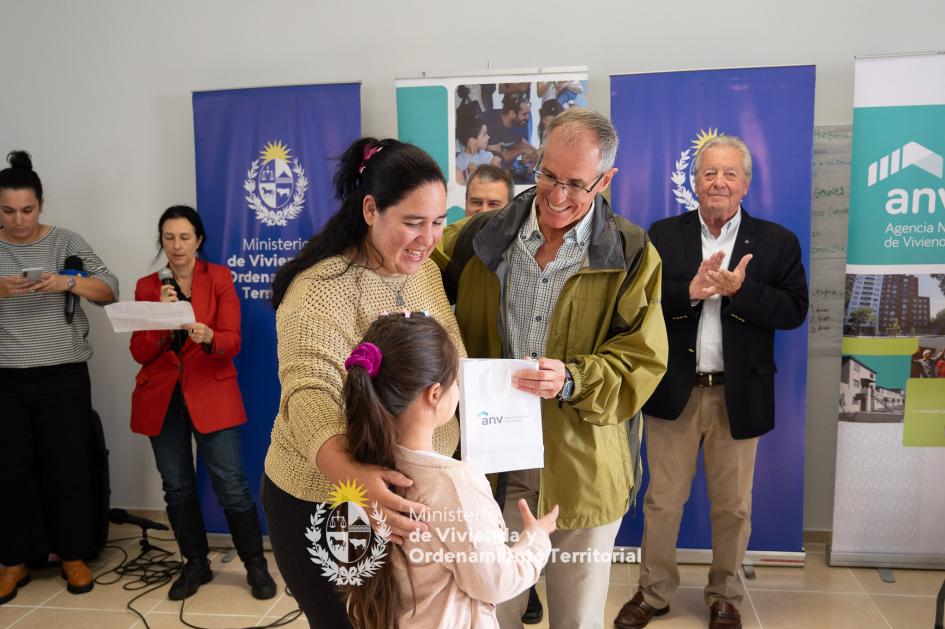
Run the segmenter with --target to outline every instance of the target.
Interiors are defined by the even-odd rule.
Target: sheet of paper
[[[124,301],[105,306],[105,310],[115,332],[117,333],[150,330],[169,330],[180,329],[181,325],[189,323],[195,323],[195,315],[190,302],[176,302],[168,303],[162,302]]]
[[[512,388],[512,374],[523,369],[536,369],[536,361],[497,359],[463,359],[460,366],[460,392],[461,450],[462,459],[472,464],[484,473],[490,473],[543,467],[544,457],[540,397]]]

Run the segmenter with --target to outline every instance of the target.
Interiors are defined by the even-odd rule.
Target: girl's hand
[[[523,524],[523,530],[527,529],[531,526],[536,526],[550,535],[556,530],[556,521],[559,511],[558,505],[555,505],[551,511],[539,519],[535,518],[524,499],[518,500],[518,507],[522,516]]]

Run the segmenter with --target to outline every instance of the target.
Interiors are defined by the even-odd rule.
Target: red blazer
[[[135,332],[131,337],[130,348],[134,360],[143,365],[136,377],[136,385],[132,395],[131,428],[133,432],[153,436],[160,434],[175,385],[180,380],[185,401],[195,429],[204,434],[243,424],[246,418],[233,359],[240,352],[240,306],[230,272],[226,267],[197,259],[192,280],[191,299],[197,322],[207,324],[214,332],[211,351],[208,355],[201,346],[187,339],[180,357],[170,348],[172,333],[166,330]],[[135,301],[160,301],[160,285],[157,272],[137,280]]]

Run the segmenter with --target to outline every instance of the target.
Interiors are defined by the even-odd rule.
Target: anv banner
[[[833,529],[829,560],[834,565],[945,568],[945,492],[941,491],[945,468],[945,186],[945,54],[863,58],[856,61],[848,238]]]
[[[813,118],[815,71],[813,66],[782,67],[655,73],[611,77],[611,117],[621,140],[616,166],[620,169],[613,181],[612,205],[615,211],[647,229],[656,220],[698,209],[693,184],[695,153],[708,139],[722,133],[743,137],[753,155],[753,177],[743,205],[752,216],[776,222],[795,233],[800,241],[805,267],[809,268]],[[760,439],[757,455],[749,559],[756,562],[792,564],[801,561],[803,521],[804,439],[806,396],[807,326],[776,334],[776,429]],[[708,561],[711,542],[708,499],[701,455],[698,470],[685,511],[678,541],[680,561]],[[626,518],[616,541],[619,546],[638,546],[643,528],[642,503]]]
[[[258,486],[281,391],[278,381],[274,311],[269,302],[273,275],[284,262],[293,256],[337,209],[331,187],[335,158],[360,134],[360,84],[350,83],[194,92],[193,99],[196,159],[197,207],[207,230],[206,259],[230,267],[241,303],[242,325],[242,349],[235,362],[248,419],[242,430],[244,466],[254,497],[258,499]],[[208,531],[226,531],[226,521],[211,491],[205,470],[200,469],[201,499]]]

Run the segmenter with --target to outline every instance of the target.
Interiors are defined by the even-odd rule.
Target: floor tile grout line
[[[256,614],[233,614],[223,613],[201,612],[197,612],[185,611],[185,616],[215,616],[239,618],[255,618]],[[149,612],[149,614],[170,615],[179,616],[179,610],[171,611],[158,611]]]
[[[754,603],[749,590],[745,582],[744,575],[740,569],[738,574],[740,582],[741,581],[748,600],[750,606],[755,616],[759,629],[764,629],[758,610]]]
[[[146,622],[147,615],[152,612],[160,605],[164,602],[164,598],[159,598],[152,607],[140,615],[145,619],[145,626],[148,626]],[[135,622],[129,629],[133,629],[138,623],[142,622],[142,618],[137,618]]]
[[[63,611],[73,611],[92,612],[115,613],[124,613],[129,611],[126,609],[112,609],[89,607],[73,607],[51,606],[44,606],[42,610]]]
[[[273,603],[263,615],[257,621],[256,626],[260,626],[259,623],[263,621],[275,607],[286,595],[284,588],[281,594]]]
[[[893,629],[891,625],[876,603],[872,598],[869,593],[862,584],[856,576],[852,569],[847,568],[850,572],[856,582],[867,596],[867,597],[871,604],[880,616],[889,629]]]
[[[62,588],[48,598],[43,601],[38,605],[33,607],[33,609],[9,625],[8,624],[8,628],[12,627],[20,622],[29,616],[33,613],[38,609],[42,608],[45,603],[59,595],[66,588]]]

